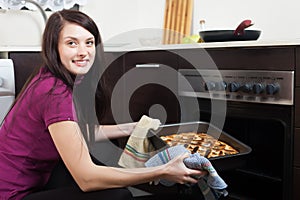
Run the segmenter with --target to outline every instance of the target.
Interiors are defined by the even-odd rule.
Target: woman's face
[[[73,23],[66,23],[59,36],[58,49],[60,57],[62,63],[66,68],[69,71],[73,74],[78,75],[86,74],[89,70],[94,62],[95,56],[95,39],[93,35],[89,31],[78,25]]]

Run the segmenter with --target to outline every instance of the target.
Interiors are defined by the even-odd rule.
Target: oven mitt
[[[210,200],[217,199],[222,195],[226,196],[229,193],[224,189],[228,186],[223,179],[219,176],[209,160],[197,153],[195,154],[190,154],[190,157],[184,159],[184,164],[189,168],[203,170],[208,170],[208,175],[198,180],[198,185],[202,193],[206,200]],[[182,145],[178,145],[176,146],[170,147],[158,153],[149,159],[145,164],[146,167],[158,166],[166,163],[175,157],[187,152],[190,152]],[[176,183],[165,180],[161,180],[160,183],[166,186],[170,186]]]
[[[185,159],[184,161],[185,165],[189,168],[196,169],[204,170],[208,171],[207,182],[208,186],[214,189],[223,189],[227,187],[227,185],[224,181],[218,174],[214,168],[211,163],[207,158],[202,156],[198,153],[194,153],[196,154],[191,154],[190,157]]]
[[[168,162],[172,159],[176,157],[185,153],[189,153],[189,151],[182,145],[178,145],[176,146],[170,147],[166,149],[159,152],[149,159],[145,164],[146,167],[152,167],[162,165]],[[171,182],[167,180],[162,179],[161,181],[160,179],[160,183],[166,186],[171,186],[175,184],[174,182]]]
[[[145,167],[144,163],[152,156],[157,152],[147,137],[147,134],[150,129],[157,130],[160,125],[160,120],[156,119],[153,119],[145,115],[144,114],[136,125],[131,135],[128,140],[126,145],[120,157],[118,164],[123,167],[128,168]]]

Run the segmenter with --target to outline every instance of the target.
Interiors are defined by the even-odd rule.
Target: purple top
[[[74,115],[74,109],[72,101],[72,90],[68,88],[61,80],[56,78],[49,72],[42,68],[36,77],[30,83],[20,100],[15,105],[8,115],[0,128],[0,200],[19,200],[28,194],[39,189],[45,185],[49,178],[50,174],[60,157],[49,133],[48,126],[53,123],[67,120],[78,121]]]

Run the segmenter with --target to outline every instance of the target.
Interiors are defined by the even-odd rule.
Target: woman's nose
[[[77,51],[78,55],[84,56],[88,54],[88,50],[86,46],[84,45],[80,45],[79,44],[78,49]]]

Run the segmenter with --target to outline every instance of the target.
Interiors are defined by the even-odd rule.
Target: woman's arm
[[[113,139],[123,137],[128,137],[132,132],[137,123],[138,122],[133,122],[131,123],[127,123],[115,125],[95,125],[95,141],[99,141],[107,139]]]
[[[183,159],[188,155],[181,156],[164,165],[151,168],[143,168],[127,169],[95,165],[91,160],[87,146],[77,123],[72,121],[64,121],[50,125],[49,129],[51,136],[58,151],[65,164],[80,188],[84,191],[90,191],[111,188],[124,187],[157,180],[160,179],[165,179],[180,183],[195,183],[198,181],[190,177],[191,175],[200,176],[205,174],[202,171],[189,169],[184,166]]]

